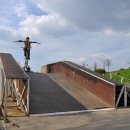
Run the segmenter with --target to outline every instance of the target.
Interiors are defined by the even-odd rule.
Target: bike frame
[[[27,70],[28,64],[28,53],[29,55],[30,48],[27,48],[26,53],[25,60],[25,64],[24,66]]]

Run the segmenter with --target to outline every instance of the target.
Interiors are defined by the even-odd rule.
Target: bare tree
[[[127,62],[130,66],[130,61],[128,61]]]
[[[109,68],[112,64],[112,60],[108,58],[105,60],[104,59],[104,63],[107,67],[108,65],[108,71],[109,73]]]
[[[103,61],[103,68],[105,71],[105,61]]]
[[[98,69],[97,68],[97,63],[95,61],[94,66],[94,70]]]

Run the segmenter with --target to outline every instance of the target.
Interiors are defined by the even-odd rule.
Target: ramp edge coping
[[[100,77],[90,73],[84,70],[70,64],[64,61],[61,61],[71,66],[80,70],[93,76],[104,81],[113,85],[115,85],[115,84],[108,81],[102,78],[100,78]]]
[[[73,114],[83,113],[90,112],[94,112],[103,111],[114,110],[117,108],[103,108],[105,109],[100,109],[86,110],[73,111],[61,112],[48,113],[38,114],[32,114],[28,115],[31,117],[42,116],[51,116],[60,115]]]

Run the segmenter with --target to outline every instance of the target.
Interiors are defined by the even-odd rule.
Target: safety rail
[[[119,75],[118,76],[118,72],[117,74],[110,73],[110,78],[115,80],[121,83],[129,84],[130,83],[130,79]]]

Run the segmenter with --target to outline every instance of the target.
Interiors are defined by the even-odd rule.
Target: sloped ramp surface
[[[60,112],[73,111],[82,110],[86,110],[87,108],[85,107],[75,99],[62,88],[59,85],[46,75],[45,74],[37,73],[29,72],[31,73],[27,73],[31,80],[30,87],[30,96],[29,100],[30,108],[29,107],[30,114],[36,114],[49,113]]]

